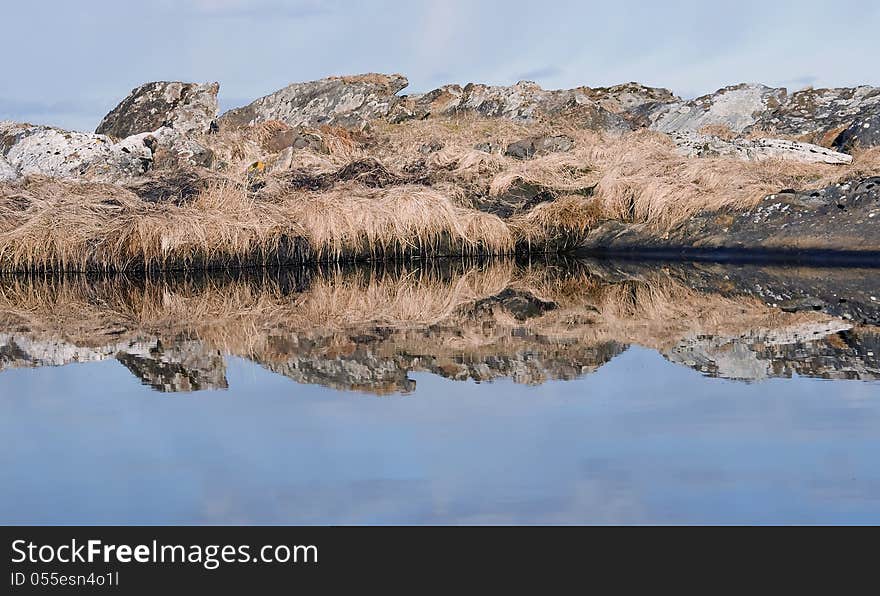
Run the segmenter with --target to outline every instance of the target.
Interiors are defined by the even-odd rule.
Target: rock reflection
[[[141,278],[11,277],[0,279],[0,368],[53,366],[115,358],[144,383],[162,392],[226,388],[225,356],[240,356],[298,382],[379,394],[414,392],[413,372],[428,372],[451,379],[485,381],[503,377],[535,385],[552,379],[571,379],[594,371],[634,343],[654,349],[670,360],[713,376],[745,380],[795,375],[869,380],[880,378],[880,309],[874,271],[592,261],[502,262],[443,261],[382,267],[342,267]]]

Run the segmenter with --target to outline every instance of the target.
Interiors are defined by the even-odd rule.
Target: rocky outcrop
[[[230,110],[222,115],[218,121],[221,128],[244,126],[272,120],[280,121],[292,126],[309,126],[332,125],[361,130],[372,120],[386,117],[400,100],[397,93],[408,85],[408,80],[402,75],[371,74],[327,78],[311,82],[292,84],[271,94],[258,99],[246,106]]]
[[[152,132],[164,127],[171,129],[179,135],[190,135],[207,133],[218,113],[217,95],[219,90],[219,83],[208,83],[202,84],[164,81],[147,83],[136,88],[115,108],[105,116],[95,133],[121,138],[144,132]]]
[[[843,151],[851,151],[858,148],[863,148],[872,147],[880,145],[880,105],[873,113],[865,114],[855,119],[852,124],[837,136],[833,142],[833,146]]]
[[[16,180],[19,176],[17,170],[6,160],[7,159],[0,154],[0,182]]]
[[[853,159],[851,155],[834,151],[817,145],[787,140],[762,138],[752,139],[741,138],[725,139],[717,136],[688,132],[675,132],[670,135],[675,143],[680,154],[686,157],[716,157],[723,156],[749,160],[776,159],[784,159],[807,163],[846,164],[851,163]]]
[[[775,106],[771,106],[751,125],[751,129],[783,135],[800,137],[804,140],[825,146],[845,146],[836,142],[841,133],[846,130],[858,119],[880,112],[880,88],[865,86],[847,88],[804,89],[790,94]]]
[[[82,133],[41,126],[6,121],[0,123],[0,157],[4,157],[17,176],[40,175],[65,179],[86,179],[96,181],[114,182],[141,175],[151,169],[153,162],[153,149],[156,145],[155,138],[148,134],[134,135],[116,143],[106,135]]]
[[[742,132],[753,126],[766,114],[780,106],[787,94],[785,88],[771,88],[763,85],[749,84],[741,84],[723,88],[713,93],[688,101],[675,102],[658,105],[646,115],[650,128],[663,132],[673,132],[686,131],[697,132],[704,127],[715,126],[724,127],[736,133]]]
[[[563,118],[569,123],[584,129],[621,133],[631,128],[624,118],[604,108],[589,96],[587,88],[564,90],[545,90],[534,82],[522,81],[510,86],[493,86],[471,83],[463,87],[456,85],[448,85],[425,94],[407,96],[395,108],[390,118],[394,123],[410,119],[421,119],[459,114],[472,114],[488,118],[502,118],[524,123],[530,123],[556,117]]]
[[[612,113],[619,115],[634,128],[646,127],[650,122],[647,116],[665,105],[678,103],[682,100],[673,94],[668,89],[649,87],[636,82],[631,82],[607,87],[592,88],[584,87],[583,89],[587,96],[604,109]]]
[[[658,253],[673,256],[712,256],[719,258],[748,252],[770,258],[774,256],[857,259],[862,258],[876,262],[877,248],[880,242],[880,204],[880,177],[872,177],[810,191],[784,190],[766,197],[754,208],[742,211],[723,210],[698,214],[664,235],[643,224],[609,221],[590,230],[581,243],[582,251]]]
[[[179,134],[175,129],[168,127],[162,127],[149,134],[155,141],[153,160],[155,169],[170,169],[191,166],[196,166],[208,168],[212,166],[215,158],[213,150],[200,140],[184,135]]]

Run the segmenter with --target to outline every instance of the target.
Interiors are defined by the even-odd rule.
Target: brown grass
[[[7,271],[42,270],[61,271],[155,269],[268,264],[276,260],[334,260],[346,256],[378,258],[407,254],[482,253],[508,253],[514,244],[508,227],[495,216],[459,207],[440,194],[426,187],[398,187],[382,192],[375,189],[339,188],[327,193],[297,193],[272,202],[255,200],[240,183],[220,183],[211,186],[188,205],[148,204],[124,190],[92,185],[82,187],[50,182],[36,185],[36,192],[27,187],[6,195],[0,203],[0,268]]]
[[[616,137],[546,123],[529,126],[494,119],[465,117],[377,125],[369,136],[328,127],[318,131],[327,151],[299,150],[287,153],[288,162],[278,163],[278,154],[266,154],[267,138],[291,128],[279,122],[206,136],[220,160],[222,176],[191,201],[148,203],[115,186],[30,179],[18,185],[0,185],[0,270],[116,270],[221,267],[291,261],[461,254],[506,254],[515,250],[554,251],[574,246],[579,236],[600,221],[610,219],[649,224],[660,233],[705,210],[751,208],[766,195],[787,188],[810,188],[880,172],[880,147],[859,152],[851,165],[803,164],[779,160],[743,161],[730,158],[683,158],[666,135],[643,130]],[[293,189],[283,183],[283,174],[291,168],[308,176],[332,176],[350,162],[367,158],[377,159],[398,182],[371,187],[357,181],[340,180],[327,189],[315,191]],[[505,196],[514,186],[525,183],[545,189],[553,199],[503,219],[474,208]],[[575,140],[575,149],[519,161],[502,153],[510,141],[536,134],[566,134]],[[484,153],[473,146],[490,141],[495,150]],[[266,172],[249,167],[257,160],[270,164]],[[258,181],[263,190],[248,188]]]

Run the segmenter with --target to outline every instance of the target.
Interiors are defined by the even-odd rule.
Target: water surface
[[[5,444],[0,453],[0,519],[6,523],[346,523],[877,523],[880,519],[880,340],[874,271],[593,262],[557,263],[491,263],[275,272],[271,274],[133,279],[6,279],[0,282],[0,420]]]

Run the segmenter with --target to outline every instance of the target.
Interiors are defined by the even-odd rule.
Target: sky
[[[508,0],[343,1],[323,0],[29,0],[25,2],[1,1],[5,54],[0,61],[0,118],[42,123],[88,131],[134,87],[150,80],[219,81],[221,109],[236,107],[293,82],[364,72],[400,72],[410,79],[409,93],[426,91],[446,83],[510,84],[520,80],[534,80],[546,88],[606,85],[630,81],[669,88],[682,97],[693,97],[742,81],[794,88],[880,84],[876,61],[880,53],[880,4],[875,1],[739,1],[736,5],[691,1],[659,3],[618,0],[611,2]]]

